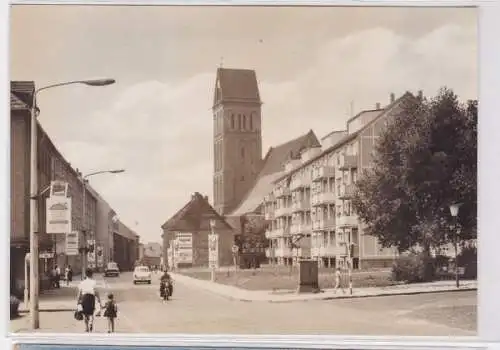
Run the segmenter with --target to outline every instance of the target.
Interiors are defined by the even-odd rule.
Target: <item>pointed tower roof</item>
[[[209,204],[208,199],[196,191],[192,196],[190,201],[182,208],[161,226],[162,229],[172,231],[195,231],[199,230],[204,220],[214,220],[218,221],[232,231],[232,228],[225,220],[222,216],[218,214],[216,210]]]
[[[229,101],[242,102],[248,102],[261,103],[256,74],[254,70],[242,69],[238,69],[218,68],[217,71],[215,86],[214,99],[213,105],[215,106],[220,103]]]

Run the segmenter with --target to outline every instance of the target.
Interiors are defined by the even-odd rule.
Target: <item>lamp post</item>
[[[87,265],[86,257],[87,253],[87,244],[86,246],[87,232],[88,228],[86,224],[86,186],[89,177],[102,174],[116,174],[125,172],[125,169],[119,169],[115,170],[108,170],[98,171],[91,173],[85,175],[81,177],[82,187],[82,236],[84,244],[82,251],[82,264],[81,262],[82,270],[81,279],[83,280],[85,278]]]
[[[459,210],[462,204],[463,203],[454,203],[450,205],[450,211],[451,215],[454,219],[455,225],[454,246],[455,254],[455,273],[456,287],[459,288],[459,280],[458,259],[458,245],[459,231],[460,229],[458,223],[458,216]]]
[[[38,160],[37,147],[37,117],[39,111],[37,107],[37,96],[39,92],[49,89],[68,85],[79,84],[96,87],[110,85],[115,83],[115,79],[99,79],[97,80],[82,80],[65,82],[48,85],[40,88],[34,91],[32,100],[30,122],[30,187],[30,253],[29,257],[30,267],[30,308],[31,328],[34,330],[39,328],[39,302],[38,298],[39,294],[39,251],[38,222],[38,181],[37,164]]]

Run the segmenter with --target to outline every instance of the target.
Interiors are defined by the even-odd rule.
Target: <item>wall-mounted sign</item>
[[[193,264],[193,237],[192,233],[184,233],[178,232],[175,239],[174,244],[174,259],[176,264]]]
[[[79,233],[76,231],[71,231],[73,232],[69,232],[66,234],[65,247],[65,254],[69,256],[72,256],[79,255]]]
[[[60,196],[53,196],[46,199],[46,233],[51,234],[66,234],[71,231],[71,198]]]

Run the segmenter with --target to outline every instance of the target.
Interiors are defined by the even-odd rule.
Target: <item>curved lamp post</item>
[[[38,204],[38,192],[37,153],[37,137],[38,135],[37,118],[39,111],[37,107],[37,94],[42,91],[53,88],[77,84],[81,84],[94,87],[107,86],[115,83],[115,79],[97,79],[93,80],[80,80],[64,82],[48,85],[35,90],[33,94],[31,109],[30,128],[31,137],[30,146],[30,254],[29,258],[30,266],[30,308],[31,328],[34,330],[39,328],[39,270],[39,263],[38,216],[37,214]]]
[[[87,219],[86,214],[86,189],[87,191],[86,185],[88,181],[88,178],[96,175],[107,174],[116,174],[125,172],[125,169],[118,169],[114,170],[103,170],[94,172],[81,176],[82,188],[82,233],[84,245],[82,249],[82,270],[81,279],[83,280],[86,274],[87,264],[86,254],[88,253],[88,248],[86,244],[86,240],[87,236],[88,228],[86,224]]]

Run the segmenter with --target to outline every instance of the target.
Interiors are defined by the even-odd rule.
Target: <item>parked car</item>
[[[119,277],[120,273],[119,267],[118,267],[117,263],[113,262],[109,262],[111,263],[108,263],[104,270],[104,276],[107,277],[113,276],[118,277]]]
[[[16,297],[12,295],[10,297],[10,319],[12,319],[18,316],[19,310],[20,300]]]
[[[140,283],[144,283],[151,284],[151,279],[152,281],[151,274],[151,270],[146,266],[138,266],[134,268],[133,277],[133,283],[135,284]]]

